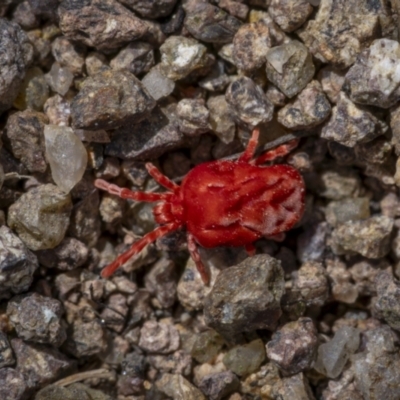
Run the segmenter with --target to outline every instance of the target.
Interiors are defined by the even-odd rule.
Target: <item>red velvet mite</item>
[[[102,270],[102,276],[106,278],[113,274],[115,270],[140,251],[147,245],[170,232],[182,227],[187,228],[188,249],[195,262],[204,283],[208,284],[209,276],[200,258],[197,245],[209,248],[220,246],[244,246],[250,254],[254,254],[253,242],[263,237],[278,237],[295,225],[304,213],[305,190],[304,181],[296,169],[288,165],[258,166],[263,163],[285,155],[297,145],[297,140],[281,145],[257,158],[253,158],[258,141],[259,130],[255,128],[246,149],[237,160],[220,160],[203,163],[192,169],[185,177],[180,186],[165,176],[151,163],[145,164],[149,174],[161,185],[169,191],[161,193],[134,192],[99,179],[94,182],[96,187],[125,199],[131,199],[136,201],[159,202],[153,209],[155,220],[160,226],[133,244],[131,248]]]

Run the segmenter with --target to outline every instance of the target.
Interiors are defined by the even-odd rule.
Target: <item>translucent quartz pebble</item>
[[[54,63],[50,71],[46,76],[47,82],[53,91],[63,96],[67,93],[73,81],[73,75],[67,68],[61,67],[58,63]]]
[[[71,128],[62,126],[50,125],[46,125],[44,131],[47,161],[49,161],[53,179],[59,188],[68,193],[81,179],[85,171],[88,159],[86,149],[78,137]]]
[[[144,85],[147,90],[156,101],[171,94],[175,87],[175,82],[172,80],[166,77],[160,72],[158,68],[152,68],[146,75],[142,80],[142,84]]]
[[[359,331],[351,327],[345,326],[337,331],[334,337],[328,342],[321,345],[318,350],[318,356],[314,368],[321,373],[333,379],[337,378],[341,373],[351,354],[355,353],[359,347],[360,339]]]

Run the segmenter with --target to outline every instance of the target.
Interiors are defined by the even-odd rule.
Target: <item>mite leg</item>
[[[255,255],[256,253],[256,246],[255,248],[254,244],[250,243],[246,245],[245,244],[245,249],[247,253],[250,257]]]
[[[161,226],[150,232],[144,236],[139,240],[132,245],[128,250],[116,258],[117,259],[108,265],[102,270],[101,275],[104,278],[108,278],[121,266],[131,258],[140,252],[144,247],[170,232],[175,230],[180,227],[180,223],[172,223],[167,225]]]
[[[247,162],[251,160],[254,155],[255,150],[258,144],[259,134],[259,128],[254,128],[252,135],[248,143],[247,147],[241,156],[239,157],[238,161]]]
[[[255,164],[258,165],[264,163],[268,161],[272,161],[278,157],[282,157],[286,155],[292,151],[292,150],[298,146],[299,140],[300,139],[294,139],[273,149],[263,154],[256,159]]]
[[[180,187],[166,176],[159,171],[154,165],[150,163],[146,163],[145,165],[148,172],[154,179],[157,182],[161,185],[170,190],[174,192],[178,191]]]
[[[94,182],[95,187],[108,192],[112,194],[116,195],[124,199],[129,199],[139,201],[150,202],[154,202],[162,200],[167,200],[172,197],[172,193],[158,193],[134,192],[128,189],[119,187],[119,186],[110,183],[104,180],[100,179],[96,179]]]
[[[197,244],[192,234],[188,233],[188,249],[190,254],[196,265],[197,269],[199,272],[201,276],[202,280],[205,285],[208,285],[210,280],[209,272],[208,271],[204,265],[200,257],[198,250]]]

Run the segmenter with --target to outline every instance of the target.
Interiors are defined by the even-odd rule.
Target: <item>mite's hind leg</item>
[[[259,134],[259,128],[254,128],[252,134],[252,135],[245,150],[239,158],[238,161],[247,162],[251,160],[254,155],[256,148],[258,144]]]
[[[284,241],[286,237],[285,233],[281,233],[274,235],[264,237],[269,240],[272,240],[276,242],[282,242]]]
[[[266,152],[257,158],[255,162],[256,165],[262,164],[269,161],[272,161],[278,157],[282,157],[286,155],[292,151],[293,149],[297,147],[299,143],[299,139],[294,139],[273,149]]]
[[[192,234],[188,233],[187,237],[188,239],[188,249],[190,254],[196,265],[197,269],[199,272],[201,276],[202,280],[205,285],[209,285],[210,277],[209,272],[202,262],[195,239]]]

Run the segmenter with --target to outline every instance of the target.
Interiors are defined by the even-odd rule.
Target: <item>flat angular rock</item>
[[[310,82],[314,75],[315,69],[311,55],[308,50],[300,41],[293,40],[289,42],[273,48],[268,51],[267,56],[266,71],[269,82],[270,81],[284,93],[287,97],[291,98],[301,91]]]
[[[204,308],[205,322],[211,327],[221,334],[229,338],[245,332],[253,331],[257,329],[274,329],[281,314],[280,302],[284,289],[283,272],[279,261],[267,255],[258,255],[246,259],[240,264],[221,271],[211,291],[205,299]]]
[[[140,39],[148,33],[149,27],[145,22],[138,18],[131,12],[115,0],[63,0],[58,8],[59,22],[62,33],[70,40],[101,50],[109,50],[118,48],[122,45]]]
[[[376,116],[366,109],[353,103],[342,91],[338,99],[337,105],[333,107],[331,117],[327,124],[325,124],[321,132],[321,137],[328,140],[332,140],[348,147],[353,147],[358,143],[364,143],[369,141],[386,132],[388,128],[386,123],[375,117]]]
[[[107,129],[114,129],[129,123],[129,124],[136,123],[147,116],[156,105],[155,101],[146,90],[141,82],[133,75],[127,71],[121,71],[107,70],[86,78],[82,85],[81,90],[71,103],[71,115],[74,127],[79,128],[92,130]]]
[[[400,45],[396,40],[382,39],[378,39],[373,42],[370,47],[364,50],[359,56],[356,62],[346,74],[346,83],[350,92],[350,99],[358,104],[363,104],[375,106],[383,108],[388,108],[396,104],[400,98],[400,70],[399,66],[400,60]]]
[[[156,158],[162,154],[183,144],[184,138],[183,134],[180,132],[178,122],[165,115],[160,108],[156,107],[148,118],[135,125],[131,125],[118,129],[115,133],[110,144],[106,145],[105,154],[123,159],[138,160],[146,160]]]

